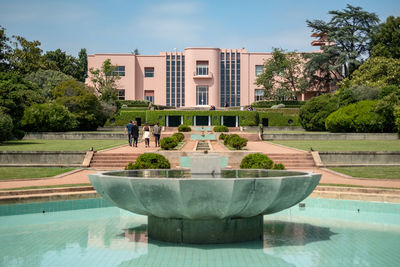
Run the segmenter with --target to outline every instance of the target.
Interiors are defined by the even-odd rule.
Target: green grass
[[[18,179],[33,178],[37,178],[52,177],[56,175],[74,170],[74,168],[66,168],[44,167],[0,167],[0,180],[9,180]]]
[[[277,141],[272,141],[272,143],[280,144],[286,146],[292,147],[308,151],[312,147],[316,151],[400,151],[400,140],[303,140],[299,141],[295,140],[281,140]]]
[[[329,168],[337,172],[345,174],[353,177],[364,178],[388,179],[400,179],[400,165],[399,167],[395,166],[386,166],[382,167],[375,166],[371,167],[339,167]]]
[[[88,151],[92,147],[97,151],[118,146],[123,144],[127,144],[128,140],[21,140],[19,141],[7,141],[0,145],[0,151]]]
[[[91,186],[91,184],[89,183],[84,183],[82,184],[70,184],[56,185],[38,186],[25,187],[17,188],[4,189],[0,189],[0,191],[11,191],[22,190],[39,189],[56,188],[73,187]]]

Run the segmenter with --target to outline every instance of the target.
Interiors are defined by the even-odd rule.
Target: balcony
[[[212,72],[208,72],[208,75],[199,75],[195,72],[193,72],[193,78],[198,79],[211,79],[213,78],[213,74]]]

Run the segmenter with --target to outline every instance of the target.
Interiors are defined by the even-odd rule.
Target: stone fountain
[[[152,239],[162,241],[178,243],[193,243],[197,244],[238,242],[262,239],[263,231],[263,215],[274,213],[289,208],[303,200],[312,192],[319,182],[321,174],[293,171],[263,170],[221,170],[219,156],[215,154],[200,154],[193,157],[193,165],[192,170],[151,170],[113,171],[88,175],[90,180],[97,192],[104,198],[120,208],[139,214],[148,216],[148,236]]]

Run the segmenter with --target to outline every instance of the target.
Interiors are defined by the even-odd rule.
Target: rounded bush
[[[219,140],[224,140],[228,135],[223,133],[222,132],[219,136]]]
[[[336,96],[329,94],[325,94],[311,99],[307,101],[307,103],[300,108],[299,116],[300,122],[303,128],[309,131],[326,131],[325,124],[325,120],[330,114],[338,109],[339,104]]]
[[[191,128],[189,126],[185,125],[184,126],[183,124],[179,126],[178,129],[179,132],[190,132],[191,130]]]
[[[162,149],[167,150],[171,150],[175,148],[178,144],[178,140],[174,137],[165,137],[160,140],[160,145]]]
[[[255,154],[250,154],[244,157],[241,162],[240,167],[240,168],[245,169],[271,169],[273,166],[273,161],[268,157],[267,156],[260,153],[253,153]]]
[[[179,132],[178,133],[174,133],[172,136],[176,138],[178,142],[180,142],[184,140],[185,138],[184,134],[183,134]]]
[[[236,149],[236,150],[240,150],[247,145],[247,142],[248,140],[239,136],[232,136],[234,137],[230,137],[228,141],[228,145]]]
[[[281,163],[276,163],[278,164],[274,164],[272,169],[279,170],[285,170],[285,166]]]
[[[142,169],[170,169],[170,163],[167,158],[162,155],[154,153],[144,153],[137,158],[135,163],[129,163],[125,168],[125,170]]]
[[[231,134],[229,135],[225,135],[223,141],[224,139],[224,145],[227,145],[230,138],[237,137],[239,137],[239,135],[235,134]]]
[[[12,138],[13,122],[10,116],[9,115],[4,113],[0,110],[0,143],[3,141],[9,140]]]
[[[224,125],[219,125],[221,126],[215,126],[213,129],[214,132],[229,132],[229,131],[228,127]]]
[[[357,132],[361,133],[372,132],[383,132],[385,125],[385,117],[375,112],[377,101],[365,100],[341,108],[331,114],[326,120],[326,127],[328,131],[335,132]]]

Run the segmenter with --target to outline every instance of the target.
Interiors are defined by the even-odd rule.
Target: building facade
[[[226,49],[203,47],[188,47],[182,52],[162,52],[158,55],[112,54],[96,54],[88,56],[88,68],[99,69],[106,59],[110,59],[112,64],[118,66],[115,73],[122,77],[118,82],[120,100],[150,100],[153,104],[177,107],[188,107],[213,105],[217,107],[232,106],[246,106],[257,100],[262,100],[264,95],[263,88],[255,85],[256,78],[263,70],[263,65],[266,60],[272,57],[272,53],[251,53],[244,49]],[[316,94],[312,90],[303,94],[297,94],[298,101],[308,99]],[[90,76],[86,81],[90,85]]]

